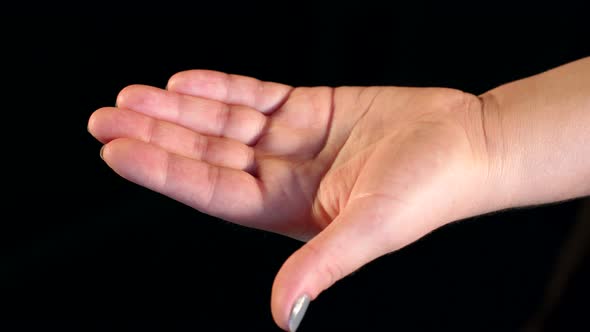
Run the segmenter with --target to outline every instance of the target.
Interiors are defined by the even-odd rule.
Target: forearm
[[[483,122],[490,161],[490,177],[498,208],[504,208],[553,202],[589,195],[590,191],[590,56],[540,74],[504,85],[487,92],[481,96],[483,103]]]

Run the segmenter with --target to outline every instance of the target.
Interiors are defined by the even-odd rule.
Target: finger
[[[132,110],[158,119],[174,123],[205,135],[231,138],[249,145],[255,142],[265,127],[267,119],[263,114],[249,107],[234,105],[229,105],[218,101],[181,94],[143,85],[132,85],[122,89],[117,98],[117,107]]]
[[[106,143],[118,138],[131,138],[158,146],[172,153],[197,160],[201,160],[214,165],[253,172],[255,165],[254,150],[250,147],[234,140],[201,135],[185,128],[171,123],[155,119],[133,111],[108,107],[97,110],[91,115],[88,125],[88,129],[99,141]]]
[[[168,90],[184,94],[216,100],[224,103],[231,104],[248,106],[266,114],[270,113],[283,103],[292,89],[290,86],[278,83],[261,81],[254,78],[244,76],[228,74],[220,72],[207,70],[190,70],[175,74],[169,79],[167,87]]]
[[[355,205],[350,205],[326,228],[292,255],[282,266],[275,279],[272,291],[272,313],[277,324],[285,330],[295,331],[305,311],[296,312],[299,305],[298,300],[307,295],[311,301],[334,283],[353,272],[365,264],[390,251],[395,247],[395,239],[392,240],[387,231],[383,229],[385,215],[381,214],[380,210],[366,201],[359,200]]]
[[[258,181],[248,173],[232,169],[214,166],[210,164],[176,155],[156,146],[132,139],[121,138],[110,142],[104,146],[101,152],[102,157],[105,161],[117,174],[130,181],[165,195],[205,213],[242,225],[258,228],[266,228],[262,221],[262,194]]]

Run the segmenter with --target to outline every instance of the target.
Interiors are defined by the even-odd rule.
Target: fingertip
[[[127,147],[130,143],[132,143],[130,139],[122,138],[118,138],[104,143],[99,152],[100,158],[104,161],[106,165],[120,175],[120,170],[122,167],[122,161],[124,161],[124,156],[128,154]]]
[[[271,311],[273,319],[277,325],[282,329],[286,331],[288,330],[288,310],[285,304],[288,300],[287,291],[288,293],[288,287],[283,280],[285,273],[283,272],[286,262],[281,268],[276,276],[272,286],[271,299]]]
[[[301,255],[294,254],[282,266],[276,277],[272,287],[271,310],[274,321],[281,328],[287,331],[295,331],[301,322],[310,301],[314,299],[318,296],[319,292],[315,286],[314,273],[310,265],[300,260]]]
[[[134,148],[138,145],[134,140],[126,138],[117,138],[106,143],[102,146],[99,153],[100,157],[108,167],[124,178],[129,178],[129,169],[132,165],[137,164],[135,153],[133,153]],[[141,148],[141,143],[139,145]]]
[[[94,137],[96,137],[95,133],[96,123],[96,111],[90,115],[90,116],[87,123],[87,131]]]
[[[176,91],[178,90],[180,85],[182,85],[182,82],[186,81],[186,77],[188,76],[195,77],[202,75],[202,70],[194,69],[192,70],[187,70],[178,72],[174,74],[169,78],[166,86],[166,90],[172,91]]]
[[[128,93],[129,87],[129,86],[125,87],[117,94],[117,96],[115,102],[114,107],[120,107],[124,102],[126,98],[126,94]]]
[[[113,113],[114,108],[110,107],[103,107],[93,112],[90,116],[88,120],[87,127],[87,131],[96,139],[100,142],[104,144],[111,140],[112,138],[110,134],[112,132],[113,126],[111,119],[112,111]]]
[[[118,94],[115,103],[115,107],[122,108],[132,108],[133,104],[136,104],[141,102],[145,102],[150,96],[148,93],[151,87],[139,84],[134,84],[124,87]]]
[[[132,143],[132,139],[122,138],[117,138],[106,143],[102,146],[99,153],[102,160],[108,165],[112,168],[117,165],[117,159],[121,159],[120,157],[128,153],[127,146]],[[113,166],[112,163],[114,160],[115,164]]]
[[[181,71],[172,75],[167,82],[167,90],[180,93],[203,96],[208,98],[219,99],[223,97],[223,94],[218,91],[225,92],[227,88],[226,84],[229,76],[227,73],[212,70],[200,69],[192,69],[190,70]],[[223,84],[221,89],[216,85]]]
[[[304,318],[311,301],[313,300],[313,297],[304,291],[299,293],[291,293],[295,296],[290,296],[284,297],[278,296],[277,300],[273,301],[272,311],[273,319],[278,326],[284,330],[294,332],[297,330]],[[290,299],[288,300],[282,300],[284,299]]]
[[[174,91],[176,86],[178,74],[179,75],[183,72],[179,72],[172,75],[168,80],[165,89],[169,91]]]
[[[109,163],[110,157],[111,159],[112,149],[111,142],[103,144],[103,145],[100,150],[99,154],[101,159],[108,165]]]
[[[135,89],[135,85],[129,85],[120,90],[120,91],[117,96],[115,102],[115,107],[121,107],[126,104],[126,100],[128,99],[128,95]]]
[[[305,294],[299,296],[292,306],[289,316],[288,323],[288,330],[291,332],[295,332],[300,325],[306,313],[310,303],[311,299],[309,295]]]

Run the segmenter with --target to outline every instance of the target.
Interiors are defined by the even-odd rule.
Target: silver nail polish
[[[305,314],[310,302],[310,298],[306,293],[296,300],[292,307],[291,312],[289,317],[288,326],[290,332],[295,332],[299,326]]]

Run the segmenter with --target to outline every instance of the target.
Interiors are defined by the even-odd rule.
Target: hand
[[[293,330],[298,322],[289,320],[291,305],[305,293],[312,299],[335,282],[378,257],[405,246],[446,223],[493,210],[493,177],[482,118],[482,105],[476,96],[452,89],[381,87],[299,88],[216,72],[196,70],[178,73],[171,78],[166,90],[136,85],[123,89],[117,99],[117,107],[102,107],[91,116],[88,126],[90,132],[104,144],[101,154],[106,163],[122,177],[191,206],[198,210],[238,224],[279,233],[308,242],[287,260],[276,277],[272,294],[272,315],[280,327]]]

